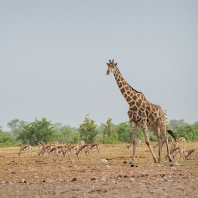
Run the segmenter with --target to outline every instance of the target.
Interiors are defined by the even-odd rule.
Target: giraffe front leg
[[[137,133],[137,126],[131,119],[130,122],[132,130],[132,137],[131,144],[133,144],[133,147],[132,160],[130,163],[131,164],[133,164],[135,160],[136,147]]]
[[[131,144],[133,144],[132,161],[129,163],[132,164],[133,164],[135,160],[136,146],[137,132],[137,125],[134,123],[133,118],[133,113],[130,109],[128,112],[128,116],[130,121],[131,129],[132,129],[131,136],[132,140],[131,138]]]
[[[152,148],[150,144],[149,138],[147,130],[147,125],[141,127],[145,137],[145,142],[147,145],[152,155],[154,162],[154,163],[158,163],[158,162]],[[159,147],[162,145],[158,145]]]

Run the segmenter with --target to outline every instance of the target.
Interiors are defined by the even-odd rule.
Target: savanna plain
[[[69,197],[67,198],[84,197],[126,197],[124,198],[133,197],[175,197],[198,197],[198,160],[194,155],[189,160],[176,158],[174,162],[168,162],[165,158],[165,148],[163,148],[162,161],[159,163],[153,163],[151,155],[145,143],[141,146],[137,147],[136,158],[135,164],[129,164],[133,150],[127,148],[127,144],[105,145],[101,144],[100,153],[93,151],[86,157],[83,152],[78,158],[74,153],[65,157],[61,156],[58,157],[54,156],[38,156],[39,148],[35,146],[31,155],[27,152],[18,156],[19,147],[5,148],[0,149],[0,198],[15,197],[45,197],[49,198],[54,197]],[[193,143],[187,142],[187,151],[191,149],[198,148],[198,143]],[[154,152],[157,154],[157,150]]]

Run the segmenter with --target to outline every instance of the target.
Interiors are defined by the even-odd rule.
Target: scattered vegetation
[[[105,124],[103,123],[99,126],[96,125],[95,121],[90,118],[89,115],[86,115],[83,123],[79,125],[79,128],[63,125],[60,123],[53,123],[45,118],[40,119],[42,120],[35,119],[35,121],[27,123],[27,122],[17,119],[12,120],[7,124],[10,131],[8,132],[3,131],[0,126],[0,147],[20,146],[20,145],[28,143],[33,146],[38,144],[36,143],[41,140],[47,143],[57,139],[60,144],[73,143],[77,143],[83,139],[87,143],[92,143],[96,142],[106,144],[128,143],[131,142],[131,129],[130,122],[128,121],[117,124],[119,125],[114,124],[112,118],[108,118]],[[186,123],[183,119],[179,120],[170,120],[167,124],[167,129],[171,129],[176,134],[177,138],[184,137],[188,141],[198,141],[198,122],[191,124]],[[140,127],[137,127],[137,138],[144,141],[144,136]],[[148,128],[149,132],[150,141],[155,141],[157,140],[152,131]]]

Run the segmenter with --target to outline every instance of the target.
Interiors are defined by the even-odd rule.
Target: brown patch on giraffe
[[[133,106],[132,109],[132,110],[136,112],[138,109],[138,107],[137,106]]]
[[[126,84],[125,80],[123,83],[124,87]]]
[[[133,101],[128,104],[131,106],[135,105],[135,101]]]
[[[137,93],[137,97],[140,98],[141,98],[141,94],[139,93]]]
[[[145,102],[143,100],[142,105],[142,107],[145,108],[146,106]]]
[[[126,91],[124,90],[126,89],[122,88],[120,89],[122,94]]]
[[[127,101],[131,101],[132,98],[130,96],[129,94],[127,98],[126,97]]]
[[[139,98],[136,102],[137,106],[141,106],[142,100],[140,99]]]
[[[143,94],[142,93],[140,97],[143,101],[145,98]]]
[[[136,94],[135,96],[134,94],[133,99],[136,100],[137,98]]]
[[[142,107],[141,106],[140,111],[144,111],[144,108]]]

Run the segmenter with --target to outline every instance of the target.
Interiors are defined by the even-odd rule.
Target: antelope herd
[[[95,149],[99,155],[100,151],[100,145],[96,143],[92,144],[87,144],[82,140],[77,144],[73,144],[59,145],[58,141],[54,141],[48,144],[45,144],[45,142],[41,141],[38,142],[39,153],[37,154],[40,156],[44,156],[45,154],[48,156],[54,156],[52,155],[58,156],[56,157],[62,156],[66,157],[67,154],[72,155],[70,154],[75,153],[78,158],[81,153],[84,153],[86,157],[87,155]],[[181,138],[176,139],[176,141],[169,139],[168,142],[170,149],[170,153],[172,158],[175,159],[177,158],[178,160],[183,159],[191,159],[192,156],[196,156],[197,159],[198,157],[198,149],[190,149],[188,152],[186,149],[186,141],[184,137],[179,137]],[[29,151],[31,155],[32,153],[32,147],[30,144],[26,144],[22,146],[21,147],[18,153],[19,156],[27,151]],[[142,143],[140,139],[136,139],[136,145],[138,146],[142,146]],[[161,142],[161,150],[166,143],[166,142],[167,141],[163,140]],[[126,147],[129,149],[134,144],[132,143]],[[159,146],[158,143],[152,147],[154,149]]]
[[[41,141],[38,142],[38,147],[40,151],[39,151],[38,155],[40,156],[44,156],[45,154],[48,156],[53,156],[53,155],[57,156],[57,157],[62,155],[62,156],[66,157],[67,152],[68,153],[70,154],[75,153],[77,157],[78,157],[80,153],[84,152],[86,156],[89,155],[90,151],[94,151],[92,150],[95,149],[98,151],[98,155],[100,152],[100,145],[96,143],[92,144],[84,144],[86,143],[82,140],[81,140],[78,145],[73,144],[59,145],[58,141],[54,141],[48,144],[45,144],[45,142]],[[19,157],[21,153],[25,153],[27,149],[28,150],[32,153],[32,148],[30,144],[26,144],[22,146],[21,146],[20,150],[18,153]]]

